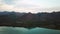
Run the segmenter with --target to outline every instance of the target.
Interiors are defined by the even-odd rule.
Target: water
[[[6,27],[2,26],[4,27],[0,27],[0,34],[60,34],[60,30],[55,30],[43,28],[35,27],[37,28],[29,29],[21,27]]]

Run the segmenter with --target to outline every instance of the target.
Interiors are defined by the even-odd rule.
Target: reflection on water
[[[0,34],[60,34],[60,30],[54,30],[50,29],[40,28],[37,27],[32,29],[28,29],[21,27],[0,27]]]

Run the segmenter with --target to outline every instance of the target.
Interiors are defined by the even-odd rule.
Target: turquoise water
[[[21,27],[6,27],[2,26],[4,27],[0,27],[0,34],[60,34],[60,30],[55,30],[43,28],[36,27],[36,28],[29,29]]]

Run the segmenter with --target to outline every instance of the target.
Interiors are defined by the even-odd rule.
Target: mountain
[[[0,12],[0,23],[15,23],[16,19],[16,17],[15,12]]]
[[[24,13],[12,12],[0,12],[0,25],[11,26],[13,26],[18,27],[16,26],[21,27],[25,27],[29,28],[34,27],[41,27],[53,29],[60,29],[60,12],[45,13],[46,12],[42,13],[39,13],[35,14],[28,12],[30,13]]]

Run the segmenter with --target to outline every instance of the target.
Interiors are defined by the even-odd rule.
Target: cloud
[[[59,1],[57,0],[58,1],[54,0],[53,1],[51,0],[0,0],[0,10],[5,10],[12,11],[25,12],[34,12],[32,13],[37,12],[43,12],[48,11],[46,12],[50,11],[55,10],[60,10],[59,7],[60,9]],[[54,7],[54,8],[53,9],[53,7]],[[56,8],[57,7],[59,8]]]
[[[33,9],[38,8],[36,6],[32,4],[33,5],[29,4],[28,4],[24,2],[26,0],[23,1],[21,0],[20,5],[19,5],[18,1],[14,0],[16,1],[11,1],[15,3],[15,4],[11,5],[13,4],[6,4],[10,2],[2,1],[0,2],[4,2],[0,4],[0,10],[14,11],[23,12],[34,12],[35,10]],[[23,2],[25,3],[22,3]]]
[[[0,0],[5,4],[11,5],[15,3],[13,2],[16,0]]]
[[[15,7],[12,5],[1,4],[0,6],[0,10],[6,11],[5,10],[9,11],[13,11],[24,12],[31,12],[35,10],[28,8],[30,9],[26,8],[19,8]]]
[[[42,8],[44,6],[42,4],[35,2],[33,1],[35,0],[17,0],[19,1],[15,1],[15,6],[20,7],[32,8]]]

